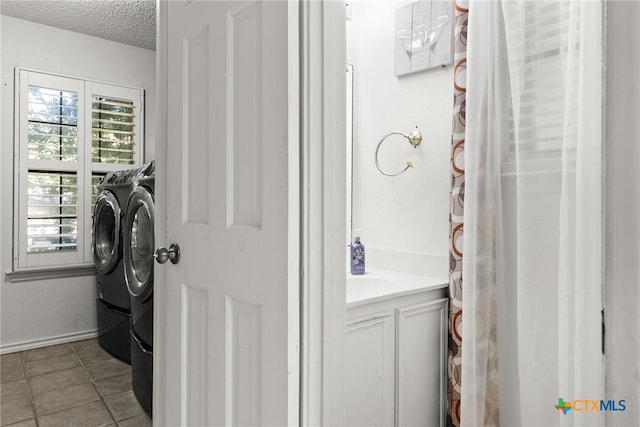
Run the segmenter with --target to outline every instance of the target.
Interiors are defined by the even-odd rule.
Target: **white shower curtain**
[[[604,400],[601,345],[602,271],[602,3],[598,1],[480,1],[471,1],[468,28],[466,170],[465,228],[463,278],[463,326],[461,417],[462,426],[575,425],[603,425],[602,411],[557,410],[558,401]]]

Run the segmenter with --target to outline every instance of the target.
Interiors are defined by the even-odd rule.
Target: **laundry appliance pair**
[[[155,166],[152,162],[138,169],[108,173],[99,184],[93,219],[92,252],[97,275],[97,301],[98,339],[101,346],[116,357],[132,365],[133,390],[141,405],[148,413],[152,413],[153,331],[153,270],[155,199]]]

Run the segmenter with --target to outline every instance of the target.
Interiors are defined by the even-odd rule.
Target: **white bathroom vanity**
[[[447,280],[388,271],[373,271],[361,276],[348,276],[347,281],[346,361],[345,372],[346,425],[351,426],[445,426],[447,399],[446,391],[447,323]]]

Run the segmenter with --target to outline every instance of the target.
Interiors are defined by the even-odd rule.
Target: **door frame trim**
[[[287,149],[288,161],[288,233],[287,249],[288,253],[288,284],[287,288],[288,304],[287,322],[288,326],[288,335],[299,338],[294,340],[288,339],[287,360],[288,367],[287,394],[288,405],[287,412],[287,426],[300,425],[301,377],[301,366],[300,362],[301,346],[301,306],[300,302],[301,288],[301,221],[302,214],[300,173],[301,169],[301,162],[299,137],[301,124],[300,117],[300,89],[301,85],[300,66],[300,9],[298,1],[287,0],[288,24],[287,35],[288,51],[287,58],[288,88],[288,119],[288,145]]]
[[[301,267],[302,278],[301,301],[301,385],[300,426],[344,426],[344,371],[346,328],[346,285],[344,236],[346,224],[346,180],[346,82],[344,76],[346,60],[346,46],[345,3],[332,0],[301,0],[300,5],[301,105],[300,125],[301,135]]]
[[[168,69],[168,3],[164,0],[156,0],[156,92],[157,96],[156,111],[156,210],[155,227],[156,245],[167,240],[166,218],[167,214],[166,198],[167,190],[167,141]],[[153,346],[156,350],[153,355],[153,372],[152,407],[154,408],[153,421],[154,425],[179,425],[180,419],[180,414],[171,414],[168,403],[172,400],[176,393],[179,398],[181,392],[178,387],[169,394],[170,384],[180,384],[180,376],[178,371],[169,378],[159,373],[164,372],[170,372],[166,368],[166,352],[170,347],[159,338],[168,334],[171,327],[165,320],[164,311],[166,307],[165,303],[169,294],[167,289],[166,268],[158,268],[157,263],[154,267],[154,326],[156,330],[163,330],[164,334],[154,333],[153,338]],[[173,331],[177,330],[174,325]]]

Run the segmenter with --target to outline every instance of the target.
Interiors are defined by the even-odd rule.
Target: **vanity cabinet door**
[[[388,311],[348,320],[346,334],[345,398],[346,400],[345,411],[346,425],[351,426],[394,426],[394,316],[393,310]]]
[[[347,426],[388,426],[409,427],[426,426],[433,427],[446,425],[447,393],[447,306],[446,289],[435,292],[424,292],[385,299],[352,307],[347,310],[345,384],[345,417]]]
[[[444,426],[447,406],[446,397],[447,314],[447,298],[429,302],[404,306],[395,309],[396,337],[396,390],[397,426]]]

